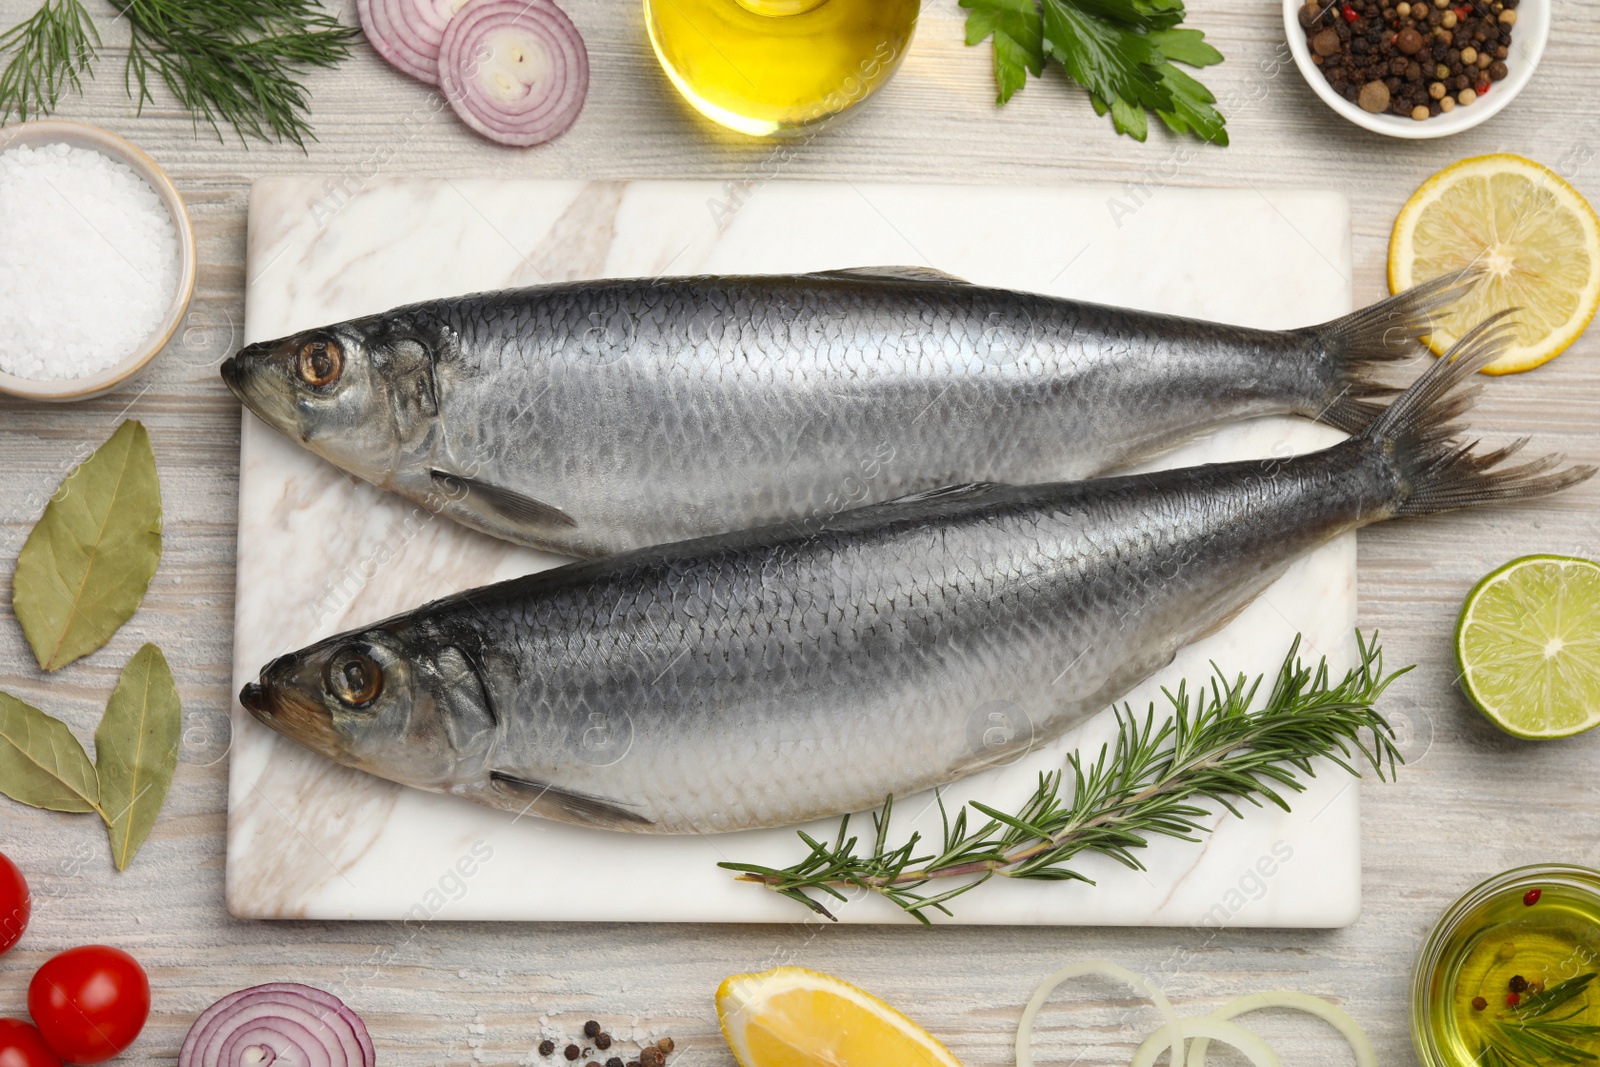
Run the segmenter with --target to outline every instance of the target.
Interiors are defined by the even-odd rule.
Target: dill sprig
[[[865,852],[844,816],[832,843],[798,832],[809,854],[787,869],[739,863],[718,864],[832,919],[825,900],[847,900],[845,889],[863,890],[883,896],[927,925],[930,910],[950,915],[949,902],[994,878],[1092,882],[1067,864],[1082,854],[1108,855],[1130,868],[1143,869],[1134,852],[1156,835],[1197,842],[1210,811],[1197,802],[1210,801],[1241,817],[1240,801],[1290,810],[1286,795],[1302,791],[1319,758],[1359,777],[1362,762],[1384,779],[1402,762],[1390,725],[1374,706],[1384,690],[1410,667],[1385,675],[1376,632],[1370,642],[1357,633],[1360,664],[1333,685],[1325,658],[1313,671],[1299,663],[1297,636],[1261,709],[1251,710],[1263,678],[1228,680],[1218,669],[1195,705],[1184,683],[1174,692],[1163,690],[1173,714],[1157,726],[1153,702],[1142,722],[1126,703],[1116,716],[1118,738],[1087,765],[1079,752],[1067,757],[1073,789],[1064,797],[1062,770],[1041,774],[1036,791],[1014,814],[972,800],[951,819],[941,799],[942,842],[930,851],[917,831],[900,844],[891,844],[892,795],[873,816],[874,834]],[[985,820],[969,820],[969,808]]]
[[[0,125],[7,123],[14,112],[22,122],[52,112],[69,85],[74,92],[81,92],[81,74],[88,72],[100,44],[98,32],[79,0],[48,0],[29,18],[0,34],[0,55],[10,57],[0,75]]]
[[[124,89],[140,111],[154,101],[152,86],[160,81],[192,117],[197,129],[203,122],[222,138],[221,122],[230,125],[243,142],[247,137],[292,142],[301,147],[314,136],[308,122],[309,96],[299,77],[306,69],[331,67],[347,57],[356,32],[312,0],[107,0],[119,17],[127,17],[131,35],[124,72]],[[0,56],[8,57],[0,79],[0,123],[15,111],[23,118],[52,111],[67,86],[80,90],[79,76],[93,61],[100,39],[81,0],[47,0],[32,18],[0,36]]]
[[[331,67],[346,58],[355,32],[312,0],[132,0],[125,7],[133,32],[123,85],[141,108],[151,99],[150,83],[157,76],[199,124],[202,119],[221,137],[218,120],[226,121],[241,136],[290,141],[303,148],[306,137],[315,138],[306,119],[310,100],[296,73],[305,67]]]
[[[1523,997],[1517,1005],[1498,1015],[1487,1029],[1478,1061],[1485,1067],[1542,1067],[1547,1064],[1595,1062],[1600,1057],[1576,1043],[1580,1041],[1593,1043],[1600,1039],[1600,1026],[1570,1021],[1588,1009],[1586,1004],[1556,1017],[1553,1013],[1584,993],[1597,974],[1590,972],[1567,979],[1539,992]]]

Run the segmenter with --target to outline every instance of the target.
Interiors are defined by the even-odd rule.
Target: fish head
[[[434,791],[456,791],[485,777],[498,723],[481,675],[471,658],[459,647],[398,630],[380,627],[337,636],[271,662],[239,694],[243,706],[270,728],[335,761],[403,784]]]
[[[389,486],[393,474],[431,449],[438,410],[435,370],[436,343],[413,324],[399,323],[387,316],[375,316],[248,345],[222,363],[221,376],[239,400],[265,422],[341,468],[382,486]]]

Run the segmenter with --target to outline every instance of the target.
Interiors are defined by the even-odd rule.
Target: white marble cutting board
[[[779,272],[877,264],[923,264],[994,284],[1270,327],[1310,325],[1351,309],[1349,217],[1344,198],[1330,193],[1095,188],[1005,189],[828,183],[409,181],[309,178],[258,182],[250,202],[246,343],[432,296],[574,278],[704,272]],[[734,879],[714,865],[723,859],[786,865],[802,855],[790,829],[677,839],[614,835],[486,810],[467,801],[412,791],[334,765],[271,732],[234,705],[227,866],[228,907],[236,916],[339,919],[797,921],[808,917],[796,904]],[[343,475],[245,414],[242,436],[234,690],[277,654],[458,590],[553,565],[557,558],[495,542],[440,519],[407,523],[411,506]],[[1352,924],[1360,909],[1358,789],[1331,766],[1285,814],[1263,808],[1240,820],[1220,815],[1204,844],[1160,840],[1142,854],[1146,872],[1090,857],[1081,866],[1099,885],[999,882],[959,901],[958,921],[996,923],[1321,927]],[[1309,657],[1326,654],[1340,670],[1353,660],[1355,544],[1351,535],[1303,560],[1225,630],[1183,653],[1171,668],[1131,696],[1137,709],[1181,678],[1204,679],[1212,659],[1231,671],[1270,672],[1300,631]],[[1067,737],[946,791],[951,806],[973,797],[1003,806],[1020,799],[1075,746],[1097,749],[1111,728],[1106,714]],[[1270,419],[1228,429],[1158,464],[1307,451],[1337,438],[1331,431],[1294,420]],[[928,797],[904,797],[896,806],[898,827],[938,831]],[[844,922],[904,920],[878,899],[835,906]]]

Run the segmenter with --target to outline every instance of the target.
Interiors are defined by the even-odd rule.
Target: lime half
[[[1567,738],[1600,724],[1600,564],[1584,559],[1540,554],[1516,559],[1483,578],[1467,597],[1456,629],[1455,644],[1463,691],[1486,717],[1511,735],[1529,739]]]

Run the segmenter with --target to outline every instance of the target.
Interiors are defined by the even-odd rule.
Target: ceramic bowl
[[[1299,24],[1298,13],[1305,0],[1283,0],[1284,25],[1295,63],[1314,92],[1337,113],[1360,127],[1389,136],[1408,139],[1425,139],[1449,136],[1480,125],[1507,106],[1530,81],[1546,47],[1551,25],[1551,0],[1522,0],[1516,9],[1517,17],[1506,78],[1493,84],[1490,92],[1470,105],[1456,107],[1453,111],[1421,121],[1389,114],[1372,114],[1335,92],[1313,61],[1306,34]]]
[[[35,146],[58,143],[94,150],[128,166],[156,192],[174,222],[178,247],[178,280],[172,299],[161,322],[144,342],[113,366],[80,378],[45,381],[24,378],[0,372],[0,393],[41,401],[69,401],[95,397],[108,392],[138,374],[171,339],[187,311],[194,289],[196,274],[196,246],[190,219],[180,194],[161,168],[140,149],[117,135],[89,125],[65,121],[47,120],[24,123],[0,129],[0,153],[19,145]]]

